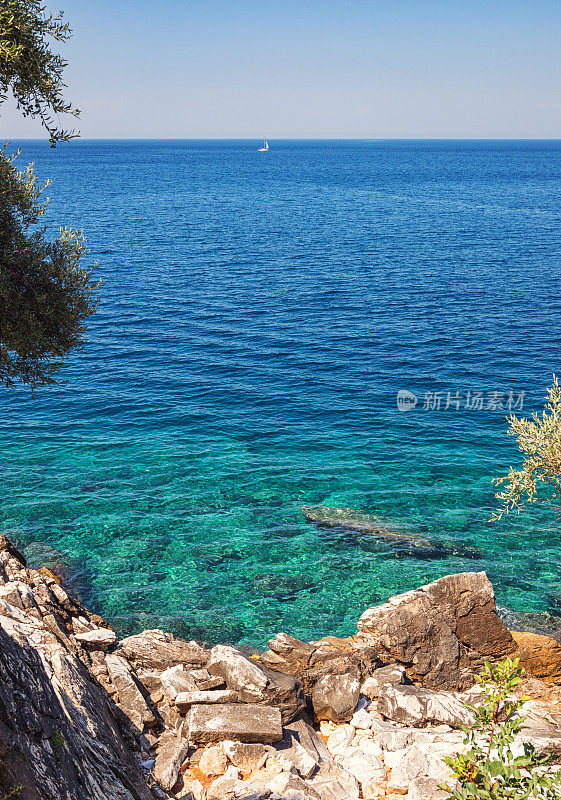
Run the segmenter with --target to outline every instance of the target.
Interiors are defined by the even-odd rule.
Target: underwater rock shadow
[[[358,539],[356,534],[371,537],[394,548],[393,557],[398,558],[414,557],[423,560],[442,559],[452,557],[459,557],[471,560],[480,560],[484,555],[477,546],[464,542],[459,543],[431,537],[421,537],[405,531],[394,531],[383,524],[374,516],[360,513],[348,508],[337,508],[322,506],[303,506],[301,510],[306,520],[319,528],[338,529],[361,546],[361,549],[368,549],[362,537]],[[387,559],[393,556],[389,553],[385,553]],[[354,532],[349,536],[349,531]]]

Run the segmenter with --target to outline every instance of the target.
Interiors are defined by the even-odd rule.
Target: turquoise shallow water
[[[25,391],[2,392],[0,524],[37,562],[50,547],[70,564],[84,598],[124,633],[157,625],[192,637],[260,644],[281,628],[303,638],[354,632],[359,613],[369,605],[455,570],[486,569],[503,607],[518,612],[557,610],[561,581],[559,524],[543,511],[489,525],[494,493],[489,479],[517,460],[515,443],[506,436],[505,409],[464,409],[467,392],[505,392],[524,393],[524,411],[539,407],[553,371],[560,371],[561,144],[556,142],[279,142],[264,156],[252,142],[77,142],[52,150],[44,143],[24,143],[24,158],[35,161],[39,176],[54,178],[48,224],[54,229],[60,220],[85,229],[104,284],[103,303],[90,328],[86,345],[65,371],[66,385],[43,391],[33,401]],[[342,529],[318,529],[304,520],[299,508],[306,503],[345,506],[378,515],[390,528],[479,548],[483,557],[474,561],[453,553],[437,559]],[[422,410],[424,392],[460,393],[461,409]],[[421,397],[416,409],[400,414],[395,398],[401,388]]]

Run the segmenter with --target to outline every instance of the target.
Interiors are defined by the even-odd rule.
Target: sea
[[[39,180],[52,179],[45,222],[50,237],[63,225],[83,229],[100,279],[100,306],[90,321],[84,343],[61,374],[64,383],[31,394],[28,389],[0,390],[0,529],[23,549],[31,564],[63,570],[82,598],[123,636],[156,626],[190,638],[261,646],[279,630],[304,639],[353,634],[362,610],[452,572],[484,570],[492,581],[501,613],[517,624],[553,625],[561,613],[561,526],[554,508],[543,505],[490,522],[497,503],[492,479],[521,464],[516,439],[508,435],[507,415],[539,412],[554,373],[561,373],[561,141],[270,141],[270,152],[258,153],[259,141],[75,141],[51,149],[45,141],[21,141],[20,166],[33,161]],[[307,522],[303,506],[350,509],[396,537]]]

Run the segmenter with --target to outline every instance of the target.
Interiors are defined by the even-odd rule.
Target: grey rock
[[[532,745],[538,753],[544,755],[552,753],[556,753],[561,754],[561,732],[560,727],[547,720],[534,717],[533,714],[528,714],[525,719],[523,729],[516,739],[520,746],[525,742]]]
[[[281,739],[283,735],[280,709],[252,704],[217,704],[215,705],[195,705],[191,707],[189,718],[189,740],[195,743],[203,743],[224,740],[233,740],[245,742],[255,742],[272,743]]]
[[[247,782],[234,777],[230,777],[225,775],[215,780],[209,787],[205,796],[205,800],[269,800],[272,796],[268,790],[257,788],[251,781]],[[282,800],[288,800],[286,797]]]
[[[208,704],[233,703],[238,700],[238,692],[231,690],[222,690],[202,691],[181,692],[175,696],[175,705],[181,710],[185,710],[195,704]]]
[[[407,793],[410,784],[415,778],[427,776],[430,770],[430,765],[426,754],[422,749],[415,745],[404,751],[397,751],[391,755],[395,757],[392,761],[386,757],[386,764],[391,764],[391,774],[388,783],[388,789],[402,793]]]
[[[265,763],[268,752],[265,746],[260,743],[247,743],[228,741],[224,741],[223,744],[224,751],[233,765],[244,773],[249,773],[258,769]]]
[[[315,730],[302,719],[297,719],[285,727],[285,735],[292,737],[299,743],[318,764],[317,768],[313,775],[308,781],[309,785],[319,794],[322,800],[358,800],[360,788],[356,778],[337,766],[325,744]]]
[[[154,773],[155,778],[162,787],[167,790],[171,790],[178,781],[180,769],[183,762],[187,756],[189,748],[188,742],[184,739],[178,737],[174,737],[165,741],[163,745],[158,748],[155,764]]]
[[[196,642],[188,642],[173,638],[173,634],[165,633],[157,628],[123,639],[120,643],[120,654],[135,666],[150,670],[164,670],[170,667],[180,664],[186,667],[200,668],[206,665],[210,652]]]
[[[417,777],[410,782],[407,796],[407,800],[445,800],[449,797],[449,793],[442,791],[439,787],[439,782],[433,778],[427,777]]]
[[[386,751],[396,751],[401,750],[413,743],[414,737],[414,729],[401,728],[384,721],[373,720],[371,724],[371,729],[376,742]]]
[[[356,711],[352,717],[350,723],[353,727],[357,729],[361,729],[365,730],[370,728],[372,723],[372,714],[365,708]]]
[[[277,758],[284,768],[290,771],[296,771],[302,778],[306,779],[311,777],[319,766],[317,756],[312,754],[304,747],[300,743],[288,730],[284,735],[282,740],[274,746]]]
[[[107,651],[116,644],[116,634],[112,630],[105,628],[99,628],[94,630],[75,635],[75,637],[78,642],[88,649],[94,650]]]
[[[327,747],[332,756],[342,755],[348,748],[355,734],[354,726],[348,725],[340,725],[330,734],[327,740]]]
[[[386,774],[385,768],[380,758],[373,754],[369,754],[359,750],[350,754],[338,758],[337,761],[341,766],[357,779],[360,784],[367,784],[373,781],[385,780]]]
[[[358,623],[357,645],[384,663],[400,663],[407,666],[408,675],[415,682],[434,689],[462,689],[474,684],[473,671],[481,668],[485,659],[500,659],[517,649],[515,641],[496,613],[494,591],[484,572],[450,575],[418,589],[391,598],[386,604],[369,609],[363,613]]]
[[[141,733],[145,725],[150,726],[156,724],[156,719],[143,696],[128,663],[123,657],[109,653],[105,659],[111,682],[117,691],[121,708]]]
[[[197,670],[191,670],[190,674],[194,679],[198,689],[205,691],[206,690],[223,687],[225,683],[224,679],[218,676],[211,676],[209,672],[204,668]]]
[[[390,720],[404,725],[419,726],[429,723],[446,724],[454,728],[471,724],[473,720],[473,715],[466,707],[459,696],[451,692],[441,692],[414,686],[398,686],[394,687],[387,685],[381,688],[377,708],[380,714]]]
[[[267,691],[268,681],[263,671],[233,647],[218,645],[212,648],[206,670],[212,675],[219,676],[225,680],[229,688],[239,692],[240,700],[250,703],[267,700]]]
[[[281,797],[285,800],[321,800],[321,795],[307,783],[297,776],[289,772],[283,772],[277,775],[266,784],[266,788],[272,793]]]
[[[371,700],[377,699],[379,695],[381,687],[388,684],[392,686],[397,686],[407,683],[407,678],[404,666],[394,664],[376,669],[365,679],[360,688],[360,695],[366,697]]]
[[[250,703],[262,703],[279,707],[282,713],[283,722],[288,722],[298,715],[305,706],[305,700],[298,682],[291,676],[275,672],[261,666],[247,658],[235,648],[218,644],[211,651],[210,658],[206,668],[210,674],[224,679],[229,689],[237,691],[239,701]]]
[[[92,677],[83,663],[39,620],[24,614],[19,621],[0,613],[0,759],[3,778],[13,786],[24,785],[22,800],[60,800],[100,800],[150,800],[152,796],[119,731],[111,713],[106,693]],[[11,569],[17,572],[23,567],[17,562]],[[28,580],[34,581],[36,573],[30,570]]]
[[[345,721],[350,720],[354,713],[360,697],[360,685],[358,679],[351,674],[339,675],[328,674],[319,679],[313,688],[312,701],[315,717],[320,720]]]
[[[180,693],[196,691],[198,688],[194,679],[190,673],[184,669],[183,665],[176,665],[161,672],[160,676],[160,680],[163,692],[170,701],[174,702],[177,695]]]
[[[328,674],[351,674],[358,678],[372,667],[371,660],[368,656],[368,668],[358,653],[352,640],[333,637],[326,637],[316,642],[306,643],[289,636],[285,633],[281,633],[268,643],[270,650],[260,655],[260,663],[276,673],[284,673],[297,678],[302,687],[307,700],[311,701],[314,686],[319,679]],[[366,653],[365,648],[361,648],[361,653]]]

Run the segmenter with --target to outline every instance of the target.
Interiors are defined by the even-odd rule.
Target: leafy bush
[[[518,713],[527,698],[517,698],[514,694],[514,689],[521,681],[524,670],[519,667],[519,659],[507,659],[494,665],[486,661],[484,670],[477,679],[484,696],[482,705],[468,705],[474,716],[474,722],[471,727],[463,726],[467,753],[444,759],[458,780],[459,786],[453,789],[446,784],[441,784],[442,789],[450,793],[448,800],[523,800],[531,798],[550,800],[561,798],[561,775],[546,768],[556,756],[540,756],[530,744],[524,743],[524,753],[516,756],[512,751],[512,743],[523,728],[524,717]]]
[[[87,252],[83,235],[78,231],[66,228],[60,230],[59,237],[53,241],[48,240],[40,223],[46,203],[43,199],[44,186],[39,186],[31,165],[19,172],[14,165],[15,156],[9,156],[5,146],[0,148],[0,386],[13,386],[17,381],[29,385],[32,389],[54,383],[55,377],[71,353],[82,346],[86,320],[94,313],[97,305],[96,290],[100,284],[91,279],[94,265],[83,265],[82,261]]]
[[[554,374],[552,387],[547,390],[545,408],[540,417],[535,411],[531,419],[519,418],[511,414],[508,419],[509,425],[508,434],[517,437],[519,450],[524,455],[521,469],[515,470],[511,466],[506,476],[495,478],[493,482],[505,488],[495,495],[502,505],[490,519],[498,520],[506,513],[513,511],[519,513],[527,504],[542,503],[551,503],[561,512],[561,388]]]

